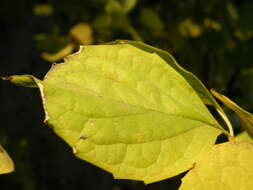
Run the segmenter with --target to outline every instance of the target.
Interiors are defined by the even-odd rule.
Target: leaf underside
[[[243,190],[252,189],[253,185],[253,159],[252,161],[253,153],[253,144],[248,142],[241,142],[233,141],[214,146],[210,152],[201,158],[201,160],[196,163],[195,167],[186,174],[182,181],[182,185],[180,186],[180,190],[213,190],[214,188],[217,190]]]

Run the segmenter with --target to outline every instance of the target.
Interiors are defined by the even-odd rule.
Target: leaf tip
[[[7,81],[11,81],[12,79],[12,77],[10,76],[4,77],[6,76],[0,76],[1,79]]]
[[[40,80],[31,75],[13,75],[11,76],[1,76],[0,78],[3,80],[8,81],[18,86],[28,87],[33,88],[37,88],[38,86],[37,87],[37,82],[40,81]]]

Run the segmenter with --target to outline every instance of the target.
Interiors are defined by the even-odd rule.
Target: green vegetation
[[[28,87],[39,88],[45,112],[45,123],[53,129],[56,134],[67,142],[72,148],[75,155],[81,159],[85,160],[112,173],[115,179],[124,179],[141,180],[147,184],[175,176],[190,169],[188,174],[184,177],[181,189],[212,189],[214,184],[219,184],[219,189],[230,187],[237,189],[241,187],[249,188],[253,183],[249,181],[253,176],[253,160],[251,160],[253,149],[251,142],[245,143],[234,139],[234,133],[231,125],[223,110],[194,75],[184,70],[176,63],[171,55],[140,42],[128,41],[118,41],[103,45],[87,45],[83,47],[75,54],[65,57],[65,62],[53,65],[42,81],[30,75],[15,75],[2,78],[18,85]],[[252,120],[253,116],[224,96],[212,90],[212,93],[240,117],[250,136],[253,129]],[[229,132],[219,124],[210,113],[204,104],[207,98],[201,99],[204,95],[214,103],[213,104],[228,126]],[[225,134],[230,142],[214,146],[216,139],[221,133]],[[233,179],[239,172],[236,182],[232,183]],[[191,85],[192,79],[197,82],[193,84],[195,88]]]
[[[253,83],[252,46],[253,31],[252,18],[253,0],[230,0],[222,1],[212,0],[204,2],[196,0],[171,1],[123,0],[60,0],[21,1],[9,0],[7,4],[0,2],[0,15],[3,20],[1,34],[3,38],[0,74],[2,78],[20,86],[30,87],[34,89],[18,88],[0,80],[1,112],[0,144],[7,150],[15,164],[15,171],[7,175],[0,175],[1,189],[41,190],[54,189],[76,189],[80,188],[95,189],[97,184],[105,184],[104,189],[136,190],[191,189],[200,180],[198,188],[212,187],[217,183],[225,185],[219,189],[244,187],[248,189],[247,183],[252,176],[242,163],[247,163],[247,167],[251,168],[252,160],[233,158],[237,154],[250,156],[252,147],[243,141],[252,142]],[[8,173],[14,169],[13,164],[6,152],[1,149],[0,156],[0,173]],[[112,180],[109,174],[84,162],[86,161],[109,172],[116,178],[133,180]],[[53,129],[38,127],[44,118],[42,108],[45,112],[45,123]],[[215,152],[224,153],[219,163],[215,159]],[[225,167],[237,167],[222,172],[220,168],[229,163],[233,164]],[[217,168],[207,164],[210,160],[217,163]],[[222,173],[229,178],[224,179],[216,175]],[[79,53],[73,54],[79,50],[80,45],[85,47]],[[45,78],[41,80],[52,64],[52,66]],[[79,159],[75,159],[71,153],[71,149]],[[213,181],[206,181],[207,177],[212,177]],[[204,179],[197,179],[200,174]],[[42,98],[39,103],[39,92]],[[183,182],[179,188],[181,178]]]
[[[13,162],[6,151],[5,151],[1,145],[0,146],[0,174],[4,174],[12,172],[14,170],[14,166]]]
[[[225,190],[248,189],[252,189],[252,184],[251,180],[253,176],[253,164],[252,160],[253,152],[253,144],[246,142],[227,142],[229,143],[224,143],[214,146],[210,152],[204,156],[201,160],[197,162],[194,168],[187,173],[183,180],[180,190],[197,190],[210,189],[210,190],[214,188],[218,190]]]

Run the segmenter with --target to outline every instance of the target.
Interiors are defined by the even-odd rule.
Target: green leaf
[[[120,40],[116,40],[118,41],[111,42],[107,44],[129,44],[133,46],[148,52],[150,53],[154,53],[158,55],[163,59],[165,60],[167,64],[174,69],[183,77],[184,77],[201,99],[205,104],[214,106],[217,111],[219,114],[223,119],[227,125],[228,128],[230,132],[230,135],[233,136],[233,132],[232,127],[226,115],[223,110],[203,84],[195,75],[188,71],[182,68],[176,61],[173,57],[172,55],[167,52],[138,41]]]
[[[38,82],[39,84],[40,80],[36,78],[31,75],[12,75],[14,76],[6,77],[1,77],[2,80],[6,80],[9,81],[14,84],[18,86],[28,87],[32,88],[36,88],[38,87],[37,84]]]
[[[121,40],[117,40],[117,41],[109,43],[110,44],[125,44],[123,43],[129,44],[137,48],[141,49],[150,53],[154,53],[158,55],[167,62],[167,64],[175,70],[182,76],[183,76],[191,86],[197,93],[204,103],[208,105],[212,105],[217,109],[223,111],[219,105],[216,101],[203,84],[195,75],[181,67],[176,61],[172,55],[165,51],[146,44],[141,42],[135,41]]]
[[[212,89],[211,91],[213,95],[228,107],[229,109],[233,110],[240,119],[242,126],[249,134],[252,138],[253,136],[253,115],[250,113],[246,111],[239,106],[234,102],[227,97],[219,93]]]
[[[136,5],[137,4],[137,0],[124,0],[123,3],[123,10],[125,13],[129,13]]]
[[[160,32],[164,29],[164,25],[158,14],[152,9],[148,8],[142,8],[140,14],[140,23],[149,30],[153,32]]]
[[[135,6],[137,2],[137,0],[122,0],[121,2],[116,0],[108,0],[105,6],[105,8],[106,12],[110,13],[115,12],[117,12],[125,14],[129,13]]]
[[[131,43],[86,46],[77,53],[65,59],[65,63],[53,65],[43,81],[38,83],[43,101],[46,117],[45,122],[62,138],[72,147],[76,156],[108,171],[113,173],[115,178],[142,180],[147,184],[177,175],[191,168],[198,158],[212,147],[218,135],[223,132],[222,128],[212,116],[188,81],[174,68],[179,68],[168,53],[167,63],[160,55],[144,44],[139,47]]]
[[[48,34],[44,33],[41,33],[33,35],[33,39],[36,41],[36,45],[42,52],[46,52],[50,54],[54,54],[56,53],[72,42],[72,38],[69,36],[62,35],[60,32],[60,27],[59,29],[56,25],[52,30],[52,32]]]
[[[190,18],[187,18],[181,22],[178,28],[179,31],[183,36],[188,37],[198,37],[202,34],[203,30],[203,28],[199,25],[193,22]]]
[[[253,143],[253,141],[252,137],[250,137],[248,133],[245,131],[242,132],[235,137],[236,140],[245,141],[249,141]]]
[[[210,28],[217,31],[221,31],[222,30],[222,26],[221,23],[220,23],[209,18],[205,18],[203,22],[205,22],[203,24],[205,28],[208,28],[206,29]]]
[[[0,146],[0,174],[4,174],[9,173],[14,171],[14,164],[12,160],[9,156],[7,152],[5,151],[1,145]]]
[[[238,21],[239,19],[239,14],[236,8],[233,4],[234,3],[229,3],[231,2],[227,3],[226,7],[228,15],[232,21]]]
[[[231,142],[224,143],[217,145],[215,145],[211,151],[201,158],[201,160],[197,162],[194,168],[188,172],[186,176],[182,179],[182,183],[179,190],[214,190],[212,189],[221,190],[243,190],[252,189],[253,183],[253,159],[252,161],[253,153],[253,144],[248,142],[241,142],[233,141]]]
[[[35,5],[33,9],[33,13],[37,16],[48,16],[52,15],[53,11],[53,7],[49,4],[39,4]]]
[[[47,52],[42,53],[42,57],[46,60],[52,62],[58,61],[59,60],[63,58],[67,55],[68,55],[73,52],[75,45],[72,43],[67,44],[64,48],[63,48],[57,52],[53,54],[45,53]]]
[[[79,23],[75,25],[70,29],[69,34],[77,41],[81,44],[84,45],[88,45],[93,43],[93,31],[90,25],[86,23]]]

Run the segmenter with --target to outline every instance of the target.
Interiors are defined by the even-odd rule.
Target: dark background
[[[0,76],[6,76],[17,74],[31,74],[42,79],[51,66],[51,62],[44,59],[41,55],[46,52],[52,54],[56,53],[70,43],[75,45],[88,43],[97,44],[119,39],[141,40],[152,45],[169,51],[183,67],[197,75],[208,88],[215,88],[237,102],[245,109],[253,112],[253,45],[252,41],[253,33],[253,0],[247,0],[183,0],[157,1],[139,0],[128,12],[124,10],[124,5],[129,2],[120,0],[0,0]],[[16,169],[14,173],[0,176],[0,190],[47,190],[52,189],[71,190],[77,189],[98,190],[171,189],[177,189],[180,182],[178,177],[146,186],[141,182],[122,180],[114,180],[110,174],[90,164],[75,158],[70,147],[54,134],[48,127],[43,124],[44,115],[38,90],[18,87],[0,80],[0,142],[9,153],[15,163]],[[89,37],[90,42],[81,42],[74,39],[69,33],[72,27],[81,22],[86,24],[94,32]],[[238,126],[238,120],[232,113],[228,112],[234,125]]]

